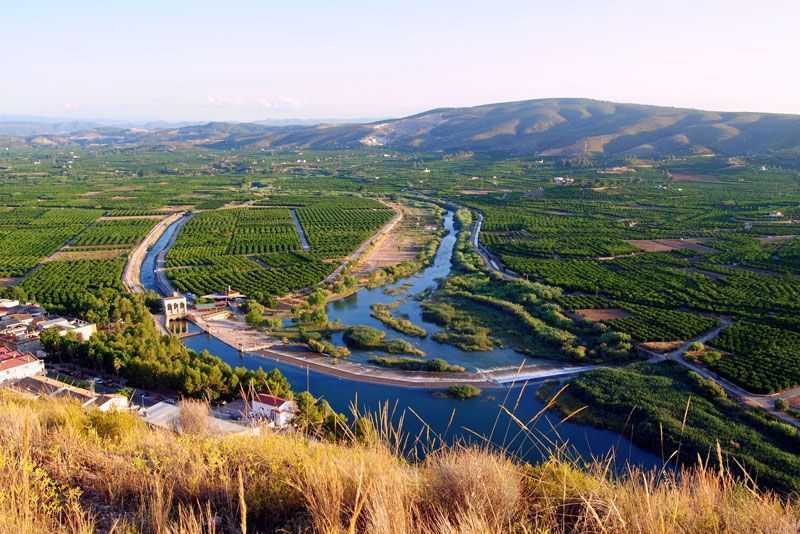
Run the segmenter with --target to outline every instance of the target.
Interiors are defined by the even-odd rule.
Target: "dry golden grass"
[[[179,414],[176,431],[197,435],[207,435],[210,431],[210,407],[207,401],[191,399],[184,399],[179,404]]]
[[[483,448],[460,446],[439,448],[418,464],[404,460],[383,443],[341,445],[312,441],[296,433],[219,437],[202,434],[180,434],[147,428],[135,415],[87,413],[71,402],[28,400],[3,391],[0,402],[0,531],[15,533],[64,532],[164,533],[239,532],[409,533],[432,534],[504,532],[668,532],[795,533],[800,525],[800,511],[794,503],[734,481],[728,473],[699,467],[679,473],[630,471],[623,477],[615,475],[609,462],[597,462],[585,468],[557,456],[537,465],[522,464]],[[377,431],[397,444],[399,438],[378,419]]]

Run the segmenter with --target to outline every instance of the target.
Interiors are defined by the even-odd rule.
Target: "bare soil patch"
[[[406,260],[414,261],[437,230],[439,221],[434,217],[432,210],[424,208],[405,206],[392,206],[397,210],[403,210],[403,218],[393,230],[380,237],[372,247],[360,258],[355,270],[356,273],[364,273],[374,269],[398,264]]]
[[[85,193],[84,193],[80,196],[87,197],[91,197],[96,196],[102,194],[102,192],[100,191],[90,191]]]
[[[633,316],[630,312],[621,308],[610,308],[606,309],[578,309],[574,310],[574,313],[588,320],[597,322],[601,321],[619,319],[623,319]]]
[[[792,408],[800,410],[800,395],[797,396],[788,398],[787,401],[788,403]]]
[[[150,219],[161,219],[165,216],[161,215],[131,215],[127,216],[102,216],[97,220],[127,220]]]
[[[728,275],[706,270],[691,268],[681,269],[685,272],[697,274],[704,276],[709,279],[716,280],[728,278]]]
[[[134,191],[142,189],[141,187],[135,186],[120,186],[112,188],[111,187],[110,191],[127,192]]]
[[[680,249],[688,249],[697,252],[713,252],[714,249],[703,245],[702,243],[710,241],[710,239],[704,238],[698,238],[696,239],[671,239],[649,240],[626,240],[626,242],[646,252],[663,252]]]
[[[777,243],[783,242],[787,241],[792,240],[798,237],[797,235],[775,235],[773,236],[767,236],[759,237],[758,239],[762,244]]]
[[[680,347],[683,343],[683,341],[673,341],[669,342],[649,342],[639,343],[642,347],[651,351],[661,354],[673,351]]]
[[[671,172],[670,175],[674,181],[717,181],[719,178],[713,175],[703,174],[684,173],[676,172]]]
[[[576,216],[577,214],[572,212],[561,210],[547,210],[545,213],[553,215],[562,216]]]
[[[63,261],[84,260],[88,260],[92,259],[97,260],[108,260],[117,258],[128,251],[127,248],[108,250],[110,249],[100,250],[90,250],[92,249],[76,250],[68,248],[58,252],[45,261]]]
[[[118,200],[116,201],[123,200],[133,200],[137,198],[133,196],[114,196],[110,198],[112,199],[110,200]]]
[[[0,278],[0,287],[8,287],[16,285],[17,281],[19,280],[15,278]]]

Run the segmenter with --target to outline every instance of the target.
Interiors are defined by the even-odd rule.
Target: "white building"
[[[55,329],[63,336],[70,332],[74,334],[80,342],[86,341],[97,332],[97,328],[95,324],[86,322],[79,319],[74,319],[59,317],[53,318],[44,318],[41,320],[34,320],[32,324],[37,328],[39,332],[50,329]]]
[[[275,423],[276,426],[281,427],[286,426],[294,418],[294,414],[296,407],[294,402],[276,396],[265,394],[258,394],[253,397],[250,407],[250,414],[263,417]]]
[[[123,395],[115,394],[103,394],[96,398],[92,405],[92,406],[102,412],[117,411],[122,411],[127,409],[129,405],[128,398]]]
[[[164,297],[162,300],[162,306],[167,322],[172,319],[178,319],[185,318],[188,312],[188,309],[186,297],[176,294],[169,297]]]
[[[45,371],[43,362],[31,354],[24,354],[17,351],[10,350],[4,347],[0,347],[0,383],[4,383],[44,373]]]

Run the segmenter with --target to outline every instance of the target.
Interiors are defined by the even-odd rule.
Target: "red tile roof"
[[[253,397],[253,401],[268,405],[275,407],[279,407],[288,402],[288,400],[283,398],[271,395],[265,394],[257,394]]]
[[[16,350],[11,350],[5,347],[0,346],[0,371],[4,371],[10,369],[30,363],[38,361],[38,359],[32,354],[24,354]]]
[[[3,359],[0,363],[0,372],[31,363],[38,361],[38,359],[32,355],[28,354],[19,357]]]

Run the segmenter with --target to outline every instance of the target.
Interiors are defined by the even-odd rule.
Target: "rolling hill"
[[[800,116],[745,112],[717,112],[580,99],[541,99],[461,108],[445,108],[432,110],[408,117],[363,124],[330,124],[279,126],[250,123],[215,123],[156,129],[96,128],[56,135],[39,135],[15,140],[33,145],[140,144],[155,146],[200,145],[221,149],[249,147],[275,149],[298,148],[329,149],[376,147],[422,151],[460,151],[497,152],[515,155],[603,155],[734,154],[800,151]]]

